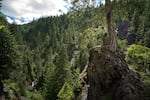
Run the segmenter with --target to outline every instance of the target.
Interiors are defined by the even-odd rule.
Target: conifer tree
[[[58,55],[56,56],[55,63],[50,66],[52,68],[48,68],[52,70],[50,70],[49,69],[46,75],[47,79],[46,77],[47,82],[46,80],[45,84],[46,89],[45,92],[45,99],[48,100],[49,100],[50,97],[51,100],[55,100],[57,99],[57,95],[63,85],[67,79],[66,80],[67,76],[67,72],[69,69],[69,64],[68,57],[66,49],[64,45],[63,44],[61,48],[59,52],[58,50]]]
[[[0,89],[3,89],[2,82],[2,80],[9,78],[9,76],[12,71],[13,69],[14,71],[14,67],[15,69],[18,63],[16,62],[18,62],[17,59],[17,50],[15,38],[13,37],[7,28],[7,27],[4,26],[4,28],[0,29],[0,86],[1,84]],[[2,92],[2,90],[0,90],[1,94]]]

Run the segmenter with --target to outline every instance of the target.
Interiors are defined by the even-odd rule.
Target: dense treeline
[[[13,87],[13,89],[8,89],[9,92],[11,90],[12,93],[8,93],[8,98],[14,97],[16,92],[21,96],[28,98],[37,100],[38,99],[44,98],[48,100],[51,98],[51,100],[70,98],[75,98],[74,90],[80,87],[80,85],[77,81],[79,74],[86,64],[88,56],[88,49],[98,44],[102,44],[101,37],[102,39],[102,33],[101,26],[104,26],[105,24],[104,18],[100,18],[103,20],[96,21],[99,19],[99,16],[102,16],[103,12],[99,13],[102,8],[88,8],[81,11],[77,10],[73,12],[69,13],[65,15],[51,17],[43,18],[34,21],[28,24],[24,25],[16,25],[14,24],[6,25],[13,36],[17,40],[16,44],[18,48],[20,56],[19,68],[20,72],[16,73],[22,75],[15,78],[20,81],[17,84],[13,78],[11,79],[4,79],[3,83]],[[62,90],[66,87],[68,88],[68,93]],[[61,97],[66,94],[71,94],[67,97]],[[14,87],[11,85],[16,85]],[[16,74],[15,70],[14,71]]]
[[[21,98],[25,98],[33,100],[69,100],[77,98],[79,94],[74,91],[80,91],[82,84],[78,83],[78,77],[80,73],[86,65],[88,57],[88,50],[94,46],[103,44],[103,34],[106,27],[104,5],[96,8],[92,7],[75,10],[64,15],[42,18],[38,20],[33,20],[30,24],[22,25],[8,24],[1,13],[0,20],[0,70],[0,90],[0,95],[3,95],[5,93],[6,98],[10,99]],[[143,48],[145,52],[149,52],[149,48],[143,47],[145,46],[150,47],[150,26],[149,21],[150,15],[149,11],[150,7],[150,1],[142,0],[118,0],[114,0],[113,3],[114,11],[113,9],[114,14],[113,18],[115,22],[125,21],[129,21],[131,23],[130,30],[131,33],[136,35],[136,39],[135,43],[143,46],[135,48],[139,48],[139,52],[132,53],[132,46],[128,50],[126,58],[130,65],[134,68],[139,70],[136,66],[140,66],[142,74],[149,72],[149,64],[147,59],[138,60],[140,64],[136,64],[138,57],[144,57]],[[119,44],[120,49],[124,52],[127,47],[125,40],[119,40]],[[8,89],[4,91],[3,87]],[[143,55],[139,54],[143,52]]]

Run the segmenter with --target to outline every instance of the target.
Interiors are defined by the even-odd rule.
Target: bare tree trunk
[[[106,42],[107,42],[107,45],[109,45],[111,51],[116,51],[116,39],[114,30],[114,26],[112,22],[112,7],[111,0],[105,0],[105,6],[106,18],[107,24],[108,34],[108,38]]]

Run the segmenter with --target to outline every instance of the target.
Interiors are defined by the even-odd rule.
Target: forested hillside
[[[105,5],[101,5],[97,7],[87,7],[80,9],[76,9],[66,14],[58,16],[43,17],[37,20],[34,20],[30,23],[22,25],[10,24],[6,21],[5,17],[1,12],[0,17],[0,99],[6,98],[6,100],[84,100],[82,95],[84,87],[88,80],[84,72],[83,71],[87,66],[89,55],[89,50],[95,46],[101,48],[101,46],[105,44],[105,36],[107,32],[107,24],[105,16]],[[145,97],[147,97],[147,100],[150,99],[150,47],[150,11],[150,1],[146,0],[115,0],[112,2],[113,8],[112,14],[113,14],[114,29],[117,39],[118,50],[123,53],[125,57],[124,57],[130,68],[140,75],[141,79],[144,84],[144,89]],[[101,100],[114,100],[107,97],[105,97]]]

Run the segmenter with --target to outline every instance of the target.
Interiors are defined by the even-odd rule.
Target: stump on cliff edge
[[[87,71],[89,83],[88,94],[88,100],[146,100],[144,99],[143,90],[143,85],[138,75],[138,74],[131,70],[129,68],[123,56],[119,51],[113,52],[106,47],[95,47],[90,50],[90,54],[88,67]]]

